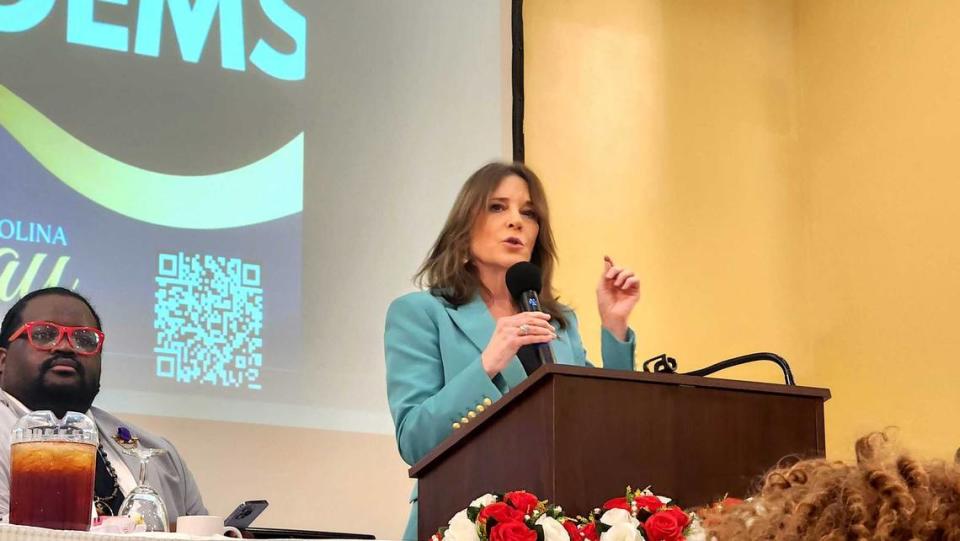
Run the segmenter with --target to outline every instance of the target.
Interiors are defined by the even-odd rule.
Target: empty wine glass
[[[169,532],[169,524],[165,505],[158,492],[146,483],[146,469],[149,461],[152,457],[166,453],[164,449],[143,448],[138,446],[130,449],[123,449],[123,453],[129,455],[137,457],[140,461],[140,466],[138,484],[125,498],[120,508],[119,515],[131,517],[138,525],[142,522],[145,532]]]

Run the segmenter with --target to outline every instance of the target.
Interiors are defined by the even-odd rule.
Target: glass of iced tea
[[[96,427],[91,419],[81,413],[69,412],[60,420],[52,412],[44,410],[30,413],[22,417],[14,427],[11,440],[10,523],[56,529],[85,531],[90,529],[98,440]]]

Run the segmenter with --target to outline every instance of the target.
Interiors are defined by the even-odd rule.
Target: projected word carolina
[[[160,54],[165,13],[169,13],[182,61],[198,63],[215,18],[218,17],[221,66],[225,69],[243,71],[247,70],[247,60],[265,74],[278,79],[291,81],[304,80],[306,68],[306,18],[281,0],[140,0],[134,28],[97,20],[98,3],[128,6],[129,0],[67,0],[66,42],[121,52],[131,52],[130,34],[134,34],[132,53],[157,58]],[[0,4],[0,34],[30,31],[48,17],[57,0],[20,0],[11,4]],[[281,52],[261,38],[254,45],[248,57],[244,30],[245,10],[257,9],[258,5],[264,16],[293,41],[293,51]]]

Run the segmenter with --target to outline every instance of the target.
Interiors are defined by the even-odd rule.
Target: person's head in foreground
[[[83,413],[89,409],[100,389],[101,353],[104,338],[100,319],[89,302],[83,296],[63,288],[53,287],[34,291],[24,296],[9,309],[0,326],[0,387],[32,410],[49,409],[61,417],[69,410]]]
[[[810,540],[835,541],[897,540],[960,540],[960,468],[957,464],[943,461],[918,461],[894,447],[886,433],[874,433],[860,439],[856,445],[857,463],[851,464],[821,459],[805,460],[774,469],[766,475],[759,493],[751,501],[726,509],[717,515],[708,517],[706,524],[708,530],[717,540]]]

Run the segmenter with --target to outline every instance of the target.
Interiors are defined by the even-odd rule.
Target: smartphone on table
[[[254,500],[250,501],[246,501],[239,505],[224,521],[224,526],[232,526],[241,530],[248,528],[255,519],[266,509],[269,504],[266,500]]]

